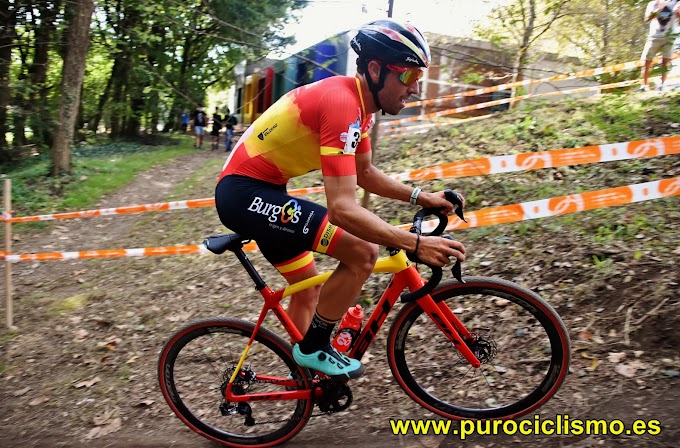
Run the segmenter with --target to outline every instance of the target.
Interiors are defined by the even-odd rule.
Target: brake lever
[[[462,277],[462,263],[457,258],[456,261],[451,270],[451,272],[455,279],[461,283],[466,283],[466,282]],[[447,234],[440,237],[445,238],[454,241],[453,237]]]
[[[452,274],[456,280],[460,282],[461,283],[466,283],[466,281],[462,278],[462,274],[461,263],[458,259],[455,263],[451,270]]]
[[[454,213],[463,221],[467,223],[464,217],[462,200],[461,200],[459,195],[455,192],[453,190],[447,189],[444,193],[447,200],[454,205]]]

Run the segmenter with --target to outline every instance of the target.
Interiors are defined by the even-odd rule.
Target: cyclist
[[[389,177],[371,164],[371,150],[368,135],[374,112],[398,114],[410,96],[418,93],[418,80],[430,62],[429,46],[421,32],[412,25],[389,20],[378,20],[362,26],[350,44],[358,55],[356,77],[335,76],[296,89],[283,96],[247,129],[226,161],[216,188],[216,207],[221,221],[226,227],[257,242],[261,252],[291,284],[317,275],[312,252],[324,253],[338,260],[339,264],[325,284],[293,295],[287,311],[304,337],[293,349],[293,357],[298,364],[337,378],[357,378],[365,370],[361,363],[338,353],[329,342],[333,329],[358,296],[378,257],[378,244],[414,252],[426,263],[443,267],[453,257],[464,261],[465,248],[461,243],[437,237],[418,236],[386,223],[356,202],[357,184],[372,193],[426,207],[444,208],[448,214],[453,211],[443,192],[429,193],[408,186]],[[328,207],[287,195],[286,184],[289,179],[321,168]]]

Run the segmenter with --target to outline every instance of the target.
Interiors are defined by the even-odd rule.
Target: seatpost
[[[233,250],[233,252],[241,263],[255,284],[255,288],[259,291],[263,289],[267,286],[265,282],[261,277],[252,264],[242,249],[238,247],[238,249]]]

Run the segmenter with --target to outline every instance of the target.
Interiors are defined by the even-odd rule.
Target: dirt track
[[[187,429],[170,411],[159,392],[155,372],[157,355],[163,343],[183,322],[227,312],[247,317],[257,309],[254,292],[238,266],[229,258],[189,256],[16,264],[14,278],[16,289],[15,319],[18,329],[9,335],[3,330],[0,364],[6,367],[0,378],[0,447],[208,447],[214,445]],[[629,429],[635,419],[659,419],[663,429],[659,436],[520,436],[506,437],[474,436],[464,443],[452,436],[395,436],[389,432],[388,418],[432,418],[408,398],[392,380],[384,358],[384,333],[373,346],[366,379],[354,387],[355,402],[349,413],[316,418],[286,446],[456,447],[461,446],[557,446],[568,447],[621,446],[675,447],[680,439],[680,401],[677,321],[666,321],[650,314],[637,331],[631,332],[629,346],[620,341],[627,309],[634,303],[644,303],[646,289],[668,285],[677,302],[678,267],[667,260],[650,260],[636,264],[638,283],[626,284],[619,278],[602,279],[597,303],[576,301],[576,308],[555,298],[554,304],[573,333],[574,347],[572,373],[559,393],[540,413],[543,419],[566,413],[573,419],[620,419]],[[148,246],[159,244],[193,244],[221,228],[212,210],[159,214],[66,221],[50,226],[49,231],[29,238],[17,230],[16,253]],[[101,201],[101,208],[165,201],[173,185],[183,181],[210,158],[223,159],[224,153],[197,152],[179,163],[158,167],[138,177],[133,184]],[[562,280],[548,270],[526,279],[532,287]],[[250,257],[268,278],[276,277],[257,253]],[[210,182],[187,198],[209,197],[212,193]],[[191,236],[173,241],[177,227],[192,229]],[[635,317],[637,321],[656,304],[645,304]],[[235,296],[224,297],[224,284],[235,287]],[[564,253],[573,257],[577,249],[563,246]],[[483,250],[479,243],[467,245],[470,251]],[[583,317],[598,316],[587,325]],[[540,263],[540,252],[530,262]]]

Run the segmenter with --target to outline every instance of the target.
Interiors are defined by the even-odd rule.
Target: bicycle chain
[[[272,420],[259,422],[255,422],[254,425],[260,425],[276,423],[281,423],[289,421],[298,421],[303,420],[302,417],[292,417],[288,419]],[[286,380],[258,380],[256,379],[248,381],[248,385],[255,383],[272,384],[279,384]],[[336,412],[330,411],[310,415],[304,419],[308,421],[310,419],[314,417],[325,416],[331,415]],[[302,379],[295,379],[295,381],[307,381],[312,382],[320,378],[304,378]]]

